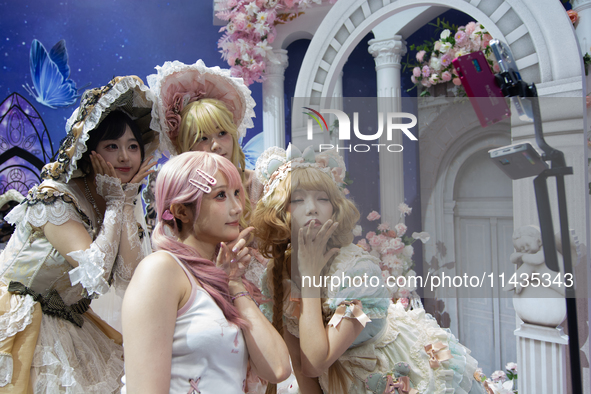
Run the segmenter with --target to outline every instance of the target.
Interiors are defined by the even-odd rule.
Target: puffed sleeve
[[[378,260],[354,245],[343,248],[335,260],[330,271],[330,283],[328,283],[327,296],[323,303],[323,310],[329,325],[338,326],[342,318],[356,319],[366,326],[363,331],[353,343],[354,346],[371,338],[381,331],[386,321],[390,299],[389,292],[385,286]]]

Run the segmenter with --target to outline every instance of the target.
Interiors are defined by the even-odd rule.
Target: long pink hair
[[[230,297],[228,283],[228,275],[222,269],[215,266],[214,262],[201,257],[195,249],[179,241],[177,237],[179,233],[181,222],[175,219],[169,220],[163,220],[162,215],[165,210],[170,209],[171,204],[178,204],[191,205],[197,219],[199,213],[203,194],[202,190],[192,185],[189,181],[192,177],[204,181],[196,172],[198,168],[213,177],[219,171],[225,176],[231,189],[239,189],[241,202],[244,205],[244,192],[240,176],[235,166],[228,160],[221,156],[206,152],[187,152],[170,159],[161,169],[156,180],[155,191],[155,198],[158,221],[152,235],[152,242],[155,249],[169,251],[178,257],[194,275],[202,286],[211,296],[223,312],[227,320],[244,328],[246,324],[233,304]]]

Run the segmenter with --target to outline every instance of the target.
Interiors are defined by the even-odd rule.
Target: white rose
[[[445,53],[449,51],[452,47],[452,44],[448,42],[444,42],[441,46],[440,48],[440,52]]]
[[[413,256],[414,252],[414,248],[410,245],[407,245],[403,250],[403,252],[402,252],[404,256],[409,258]]]
[[[360,225],[356,225],[352,232],[353,235],[357,237],[362,235],[362,227]]]
[[[430,58],[430,67],[435,70],[438,71],[440,70],[441,62],[442,61],[438,58],[434,56]]]
[[[440,39],[444,39],[448,38],[451,34],[450,30],[448,29],[446,29],[442,31],[440,35]]]

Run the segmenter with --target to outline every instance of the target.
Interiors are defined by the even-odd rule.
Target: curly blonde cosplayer
[[[210,136],[221,131],[226,131],[232,136],[233,144],[232,156],[228,158],[236,167],[239,171],[243,185],[246,185],[245,162],[245,156],[238,141],[238,132],[237,127],[234,123],[232,114],[221,100],[207,98],[203,98],[188,104],[184,107],[181,113],[181,121],[177,138],[173,142],[179,152],[188,152],[204,136]],[[248,193],[245,193],[246,200],[241,224],[244,228],[248,222],[252,208]]]
[[[350,244],[354,238],[352,231],[360,217],[359,212],[352,201],[348,199],[328,174],[315,167],[293,168],[291,174],[279,182],[271,195],[266,201],[260,200],[254,211],[251,225],[255,227],[258,245],[262,254],[266,257],[271,259],[267,266],[267,270],[270,274],[267,278],[267,285],[273,295],[273,326],[283,335],[283,301],[285,297],[283,284],[283,280],[291,277],[291,218],[288,208],[293,190],[320,190],[327,193],[333,208],[332,220],[340,223],[328,242],[328,248],[339,248]],[[349,377],[338,361],[329,368],[329,379],[331,387],[340,386],[342,390],[344,383]],[[276,385],[268,385],[267,394],[276,393]]]

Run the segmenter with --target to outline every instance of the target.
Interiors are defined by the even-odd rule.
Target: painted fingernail
[[[231,259],[231,261],[229,262],[234,263],[235,261],[235,259]]]

